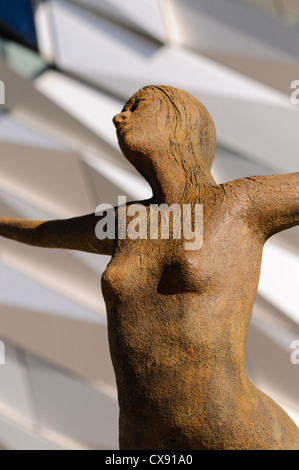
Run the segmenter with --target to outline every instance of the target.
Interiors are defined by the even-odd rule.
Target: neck
[[[196,192],[200,198],[201,193],[204,192],[207,187],[217,185],[210,172],[199,172],[196,182],[187,179],[185,171],[180,167],[173,166],[170,168],[156,168],[154,172],[147,179],[151,185],[156,203],[161,204],[163,203],[169,206],[173,204],[178,204],[182,202],[189,202],[191,197]]]

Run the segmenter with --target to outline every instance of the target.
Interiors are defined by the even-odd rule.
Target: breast
[[[184,253],[167,261],[159,259],[155,261],[155,257],[150,255],[142,258],[140,254],[133,257],[125,257],[117,258],[110,263],[107,268],[102,277],[102,286],[104,297],[115,300],[133,295],[135,299],[139,292],[141,297],[145,291],[151,290],[152,294],[169,295],[177,295],[185,293],[192,293],[203,294],[209,290],[213,278],[210,267],[200,259],[198,255],[192,255]]]
[[[115,299],[120,296],[120,295],[126,287],[128,280],[129,276],[127,276],[128,271],[128,265],[126,268],[120,263],[116,263],[112,261],[108,266],[103,274],[101,279],[102,291],[105,299]]]
[[[207,268],[197,256],[184,255],[176,258],[164,266],[158,287],[158,293],[164,295],[173,295],[185,293],[196,293],[201,294],[207,291],[210,286],[212,278],[211,274]]]
[[[112,260],[103,274],[101,280],[103,293],[104,297],[112,300],[127,299],[132,296],[136,297],[139,291],[143,291],[149,287],[151,274],[147,264],[136,253],[136,256],[118,257]]]

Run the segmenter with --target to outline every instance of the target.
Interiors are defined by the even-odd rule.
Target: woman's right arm
[[[95,229],[99,219],[95,214],[91,214],[84,216],[64,220],[42,221],[28,221],[20,219],[6,218],[0,218],[0,236],[33,246],[39,247],[61,249],[76,250],[80,251],[112,256],[114,248],[114,240],[107,239],[103,240],[99,240],[96,236]]]

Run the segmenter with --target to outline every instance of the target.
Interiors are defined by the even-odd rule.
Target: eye
[[[145,99],[140,99],[138,100],[133,104],[131,108],[131,112],[135,111],[138,107],[140,103],[146,101]]]

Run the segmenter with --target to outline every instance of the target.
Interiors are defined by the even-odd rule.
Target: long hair
[[[186,182],[190,182],[191,185],[195,185],[201,182],[203,173],[210,172],[215,155],[216,147],[216,132],[213,120],[206,108],[195,97],[184,91],[172,87],[159,85],[160,86],[148,86],[143,89],[150,89],[163,95],[162,99],[167,105],[168,110],[167,125],[170,131],[170,137],[169,141],[171,153],[174,160],[183,166],[186,176]]]

